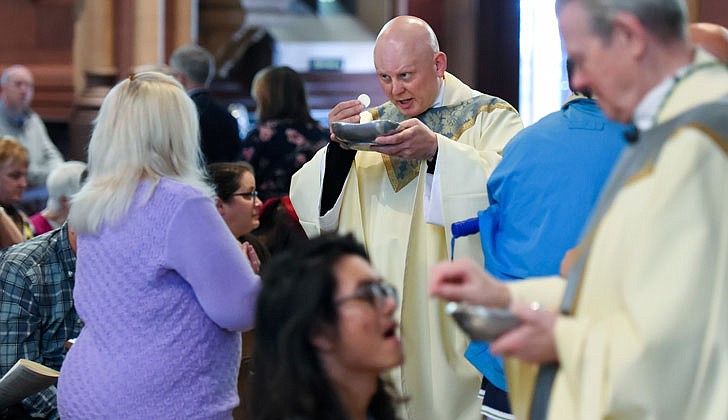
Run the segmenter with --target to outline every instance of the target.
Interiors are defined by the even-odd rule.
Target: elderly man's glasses
[[[398,306],[398,294],[396,289],[393,285],[377,281],[372,281],[360,285],[351,295],[340,297],[334,301],[338,305],[350,300],[361,300],[367,302],[372,306],[379,309],[385,307],[387,299],[392,299],[396,306]]]
[[[258,198],[258,194],[257,190],[252,190],[254,191],[238,193],[231,194],[231,196],[240,196],[244,198],[246,200],[254,200]]]

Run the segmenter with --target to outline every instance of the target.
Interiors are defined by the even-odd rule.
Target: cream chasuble
[[[382,153],[358,151],[345,184],[337,232],[351,232],[365,245],[374,266],[389,281],[396,285],[402,296],[400,315],[405,362],[402,368],[393,370],[393,381],[400,391],[409,398],[406,415],[409,420],[442,420],[479,419],[479,374],[462,356],[468,341],[444,312],[442,303],[428,297],[428,270],[436,262],[449,258],[450,224],[472,217],[487,206],[486,181],[500,158],[500,153],[507,142],[522,126],[519,116],[512,107],[501,100],[484,95],[489,105],[477,110],[474,118],[467,120],[458,128],[457,142],[439,133],[437,164],[440,168],[443,217],[447,228],[426,223],[424,217],[424,191],[427,166],[425,162],[416,162],[415,177],[395,192],[389,177]],[[319,212],[325,153],[323,149],[292,178],[291,199],[302,225],[310,237],[321,234]],[[453,76],[446,74],[443,106],[455,105],[473,99],[473,91]],[[477,237],[458,239],[456,255],[467,255],[482,263],[480,243]]]
[[[597,228],[576,301],[574,316],[560,316],[554,328],[560,365],[551,394],[548,418],[564,420],[629,419],[726,419],[728,414],[728,250],[728,145],[714,133],[700,126],[687,125],[674,132],[665,143],[656,160],[634,175],[620,191]],[[693,65],[701,67],[678,81],[656,117],[662,123],[696,106],[716,100],[728,93],[728,70],[722,65],[704,65],[714,59],[700,50]],[[518,418],[527,420],[536,370],[535,366],[508,359],[506,369],[513,409]],[[553,306],[555,293],[563,290],[564,281],[553,279],[546,282],[530,280],[509,285],[515,298],[524,301],[546,301]]]

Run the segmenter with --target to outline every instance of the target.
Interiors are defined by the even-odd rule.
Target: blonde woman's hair
[[[94,233],[104,224],[113,224],[119,221],[128,211],[140,182],[149,179],[151,187],[146,193],[147,200],[161,178],[166,177],[195,187],[211,198],[214,194],[206,181],[199,144],[199,124],[195,106],[182,87],[173,77],[155,72],[144,72],[125,79],[112,88],[104,100],[96,119],[88,150],[88,178],[81,190],[73,197],[69,219],[70,223],[78,233]]]

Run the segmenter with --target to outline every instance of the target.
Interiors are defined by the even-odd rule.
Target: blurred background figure
[[[312,158],[316,151],[328,143],[330,133],[311,116],[303,80],[301,76],[290,67],[266,67],[255,75],[252,86],[252,96],[256,102],[257,126],[249,132],[243,144],[243,159],[251,163],[255,169],[258,188],[261,200],[288,195],[292,175],[306,162]]]
[[[301,419],[340,420],[395,419],[395,398],[379,375],[402,362],[403,356],[398,333],[398,324],[394,317],[398,302],[395,287],[384,282],[371,265],[364,249],[350,235],[345,237],[321,236],[274,258],[263,271],[263,287],[257,304],[256,327],[255,372],[252,389],[254,418],[260,420]]]
[[[179,80],[196,105],[199,117],[200,127],[200,139],[201,147],[206,163],[227,162],[239,160],[241,144],[237,120],[223,107],[214,101],[208,87],[215,74],[216,65],[214,57],[205,49],[198,45],[185,45],[175,50],[170,57],[169,68],[172,75]]]
[[[34,94],[34,82],[33,75],[27,67],[20,65],[14,65],[7,68],[0,77],[0,135],[11,136],[26,148],[28,155],[28,169],[27,182],[32,187],[44,187],[46,178],[51,170],[63,161],[63,157],[49,137],[45,126],[39,115],[30,108]]]
[[[117,84],[103,100],[89,145],[89,177],[72,201],[69,223],[78,233],[78,252],[74,301],[84,327],[64,362],[58,388],[58,407],[61,418],[229,418],[239,402],[237,383],[242,343],[240,333],[253,327],[254,309],[260,281],[212,202],[213,193],[200,163],[199,124],[193,102],[174,78],[160,73],[150,72],[133,75]]]
[[[728,63],[728,28],[722,26],[714,23],[698,22],[689,25],[689,34],[691,42],[713,54],[717,58],[724,63]]]
[[[86,171],[86,163],[78,161],[67,161],[56,167],[49,175],[46,181],[46,187],[48,191],[48,198],[45,209],[31,216],[29,219],[35,234],[38,235],[60,227],[67,218],[69,213],[71,197],[79,191]]]
[[[28,239],[34,236],[33,231],[27,216],[17,205],[21,202],[24,193],[28,185],[27,181],[29,162],[28,152],[25,147],[11,137],[5,136],[0,136],[0,205],[11,219],[18,230],[21,234],[23,239]]]

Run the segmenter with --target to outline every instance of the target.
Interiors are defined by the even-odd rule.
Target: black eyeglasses
[[[252,190],[254,191],[238,193],[231,194],[231,196],[240,196],[244,198],[245,200],[249,200],[253,199],[254,200],[258,198],[258,191],[256,190]]]
[[[335,302],[338,305],[350,300],[362,300],[368,303],[375,308],[382,309],[385,305],[387,299],[391,299],[395,302],[395,307],[399,305],[398,294],[396,288],[390,284],[378,281],[372,281],[360,285],[352,294],[336,299]]]

